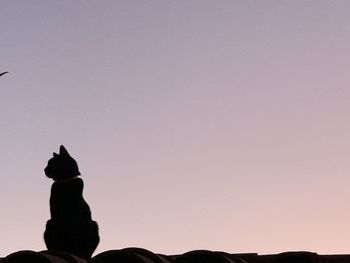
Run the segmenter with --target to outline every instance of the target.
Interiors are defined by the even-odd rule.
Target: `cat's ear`
[[[53,152],[53,157],[58,157],[59,155],[57,153]]]
[[[58,154],[63,155],[70,156],[68,152],[62,144],[60,147],[60,153]]]

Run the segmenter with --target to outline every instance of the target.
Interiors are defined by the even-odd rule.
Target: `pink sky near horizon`
[[[78,162],[85,184],[84,194],[100,227],[101,242],[95,254],[110,249],[138,246],[163,254],[183,253],[195,249],[221,250],[233,253],[245,252],[272,253],[295,250],[307,250],[323,254],[350,253],[350,133],[350,74],[350,1],[132,1],[64,1],[55,2],[28,0],[3,2],[0,9],[0,71],[10,71],[0,78],[1,164],[0,206],[2,213],[0,229],[0,257],[21,249],[44,250],[43,233],[49,214],[49,197],[51,182],[44,175],[43,169],[51,155],[62,143]]]

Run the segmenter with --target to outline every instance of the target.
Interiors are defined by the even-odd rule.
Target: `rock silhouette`
[[[98,226],[96,222],[92,220],[90,208],[83,197],[83,180],[79,178],[80,174],[77,163],[69,154],[65,147],[61,145],[59,154],[53,152],[53,157],[49,160],[47,166],[44,171],[47,177],[55,180],[51,187],[50,206],[51,219],[47,221],[46,228],[44,234],[44,239],[48,250],[57,250],[67,252],[85,258],[90,258],[95,250],[99,242]]]

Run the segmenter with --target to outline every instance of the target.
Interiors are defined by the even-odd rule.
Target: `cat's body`
[[[57,220],[91,220],[91,212],[89,207],[83,197],[83,180],[79,178],[75,178],[67,181],[58,181],[54,182],[51,188],[50,205],[51,218]]]
[[[69,156],[68,152],[61,146],[59,155],[55,153],[53,158],[49,160],[48,165],[45,169],[46,176],[55,180],[51,188],[50,207],[51,219],[47,221],[44,237],[47,248],[64,251],[83,257],[87,258],[91,257],[99,242],[98,226],[96,222],[92,220],[90,208],[83,197],[83,179],[76,177],[80,175],[77,164],[73,158]]]

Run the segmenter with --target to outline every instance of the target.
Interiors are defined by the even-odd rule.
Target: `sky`
[[[1,217],[0,257],[22,249],[39,251],[46,249],[43,237],[46,222],[49,218],[50,179],[46,178],[43,170],[52,154],[62,143],[77,161],[85,184],[84,195],[100,228],[101,241],[94,255],[106,250],[137,246],[159,253],[176,254],[196,249],[220,250],[232,253],[251,252],[262,254],[299,250],[336,254],[350,252],[350,74],[350,1],[227,0],[133,1],[126,0],[74,1],[15,0],[0,2],[0,71],[11,72],[0,77],[0,201]]]

